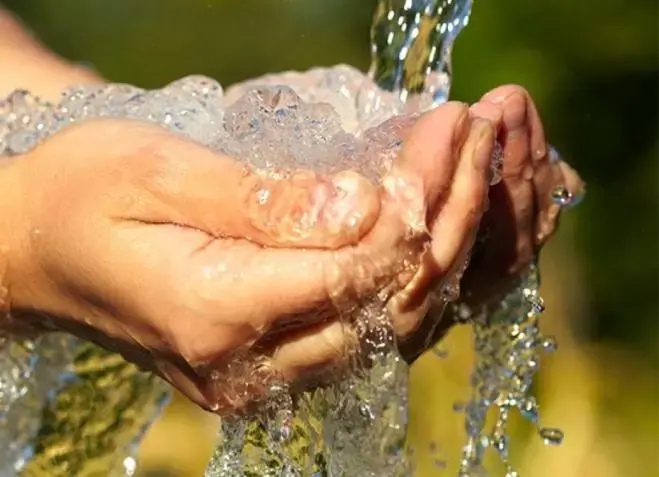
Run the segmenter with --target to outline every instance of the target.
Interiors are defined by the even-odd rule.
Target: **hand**
[[[488,119],[497,129],[497,138],[504,150],[502,181],[490,189],[489,200],[490,205],[482,220],[479,239],[474,248],[470,263],[462,279],[460,301],[475,310],[480,307],[495,304],[509,292],[543,246],[556,230],[561,207],[552,200],[552,192],[559,186],[565,187],[576,201],[583,194],[584,184],[577,173],[564,162],[557,160],[547,143],[538,111],[528,92],[520,86],[508,85],[494,89],[470,108],[472,116]],[[402,352],[411,362],[429,346],[440,340],[456,320],[446,315],[438,325],[436,316],[442,311],[438,310],[430,315],[412,338],[402,344]]]
[[[295,383],[321,368],[339,363],[353,348],[354,332],[340,315],[349,314],[364,299],[385,288],[394,298],[389,302],[395,330],[402,337],[414,331],[428,308],[427,292],[444,278],[473,242],[487,193],[488,162],[494,142],[494,130],[487,120],[470,119],[466,105],[449,104],[421,118],[408,135],[402,155],[378,188],[352,172],[329,177],[302,172],[277,183],[226,157],[220,156],[156,127],[124,121],[103,120],[77,125],[56,135],[40,147],[8,164],[0,173],[1,190],[0,243],[6,247],[7,283],[13,319],[52,329],[64,329],[94,341],[161,375],[199,405],[222,414],[236,410],[261,394],[270,374]],[[420,267],[400,268],[411,257],[421,257]]]

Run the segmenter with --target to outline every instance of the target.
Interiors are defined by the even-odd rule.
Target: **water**
[[[447,100],[451,83],[451,52],[454,41],[469,19],[472,1],[382,0],[377,7],[372,34],[373,63],[368,77],[348,65],[270,76],[236,85],[225,92],[217,82],[201,76],[182,79],[161,90],[145,91],[127,85],[75,88],[65,93],[59,105],[46,104],[26,92],[17,92],[0,104],[0,156],[18,156],[72,123],[100,117],[126,117],[155,123],[265,170],[277,178],[301,166],[328,173],[356,166],[372,180],[379,180],[401,148],[400,132],[414,122],[415,115]],[[223,421],[217,449],[205,476],[358,476],[411,475],[414,451],[405,447],[407,415],[407,367],[397,352],[385,309],[387,294],[375,297],[355,313],[345,313],[344,320],[358,323],[358,335],[368,345],[345,379],[306,393],[292,395],[285,384],[273,382],[258,414],[251,418],[228,418]],[[0,451],[0,475],[91,475],[103,468],[104,474],[131,475],[135,472],[134,448],[143,430],[157,415],[168,391],[158,379],[140,372],[114,354],[65,335],[53,334],[34,340],[4,340],[0,365],[0,441],[9,444]],[[514,291],[493,310],[470,310],[459,302],[461,269],[438,294],[438,300],[454,301],[461,322],[473,327],[476,358],[471,394],[464,404],[455,407],[463,412],[468,439],[460,467],[460,476],[484,476],[483,455],[490,450],[499,454],[509,477],[517,475],[508,459],[507,423],[511,412],[518,412],[536,426],[540,420],[538,405],[528,392],[541,355],[557,348],[554,339],[541,335],[537,321],[545,308],[539,296],[537,270],[533,267]],[[563,437],[559,430],[542,427],[537,431],[546,444],[559,444]],[[551,198],[562,207],[574,202],[566,189],[557,188]],[[493,411],[497,417],[494,427],[485,428],[485,416]],[[495,173],[501,157],[493,158]],[[446,465],[438,459],[438,472]]]
[[[452,83],[452,69],[451,56],[454,43],[459,34],[468,23],[472,10],[473,0],[381,0],[377,6],[371,34],[371,51],[373,60],[370,70],[370,75],[382,90],[396,92],[400,97],[402,102],[406,103],[415,95],[420,96],[421,109],[431,106],[436,106],[447,101]]]
[[[538,294],[539,278],[537,266],[533,265],[517,287],[493,309],[481,310],[471,315],[469,321],[473,329],[476,362],[472,376],[472,394],[464,408],[467,440],[460,467],[460,477],[480,476],[484,474],[483,463],[486,452],[491,449],[499,455],[506,469],[506,476],[511,477],[518,475],[509,460],[507,426],[511,413],[515,411],[537,428],[538,433],[546,443],[560,444],[559,431],[554,429],[539,428],[539,407],[534,397],[530,395],[530,389],[543,352],[553,352],[556,348],[555,339],[541,335],[539,319],[544,311],[544,303]],[[495,424],[486,428],[486,418],[494,413]]]

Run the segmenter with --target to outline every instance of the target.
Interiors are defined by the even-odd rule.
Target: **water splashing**
[[[552,352],[556,349],[554,338],[542,336],[539,326],[539,319],[544,311],[544,302],[538,294],[539,278],[537,266],[533,265],[516,289],[494,308],[472,316],[470,320],[473,328],[476,362],[472,376],[472,394],[465,408],[465,426],[468,439],[460,466],[460,477],[481,476],[484,472],[483,463],[486,451],[490,448],[497,452],[506,467],[507,476],[517,475],[509,460],[507,426],[511,411],[516,409],[524,419],[537,426],[539,419],[539,407],[534,397],[530,395],[531,384],[539,366],[541,351]],[[545,442],[560,443],[559,431],[553,432],[543,428],[537,430]],[[486,428],[486,418],[490,410],[496,410],[495,424],[490,428]]]

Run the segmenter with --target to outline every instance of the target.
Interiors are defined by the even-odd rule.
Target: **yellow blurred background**
[[[547,448],[525,423],[515,423],[512,460],[523,477],[659,477],[659,406],[657,345],[659,328],[657,169],[658,140],[657,5],[655,0],[576,2],[572,0],[539,0],[475,1],[473,20],[456,45],[454,98],[472,101],[495,85],[512,82],[526,86],[537,100],[551,140],[584,175],[589,187],[585,203],[565,215],[559,234],[542,255],[542,294],[548,307],[541,326],[559,339],[559,351],[542,362],[536,388],[543,425],[562,428],[566,435],[563,446]],[[5,4],[22,16],[49,45],[72,60],[90,63],[109,79],[153,88],[190,73],[207,74],[226,84],[268,72],[345,62],[365,69],[368,65],[368,31],[374,0],[5,0]],[[422,455],[421,476],[438,475],[428,443],[438,441],[440,457],[454,470],[464,438],[462,416],[452,411],[453,402],[466,398],[472,355],[468,328],[455,329],[443,345],[450,352],[447,360],[427,355],[412,368],[411,437]],[[143,477],[200,477],[210,454],[217,425],[216,419],[198,410],[177,395],[161,420],[149,432],[141,450]]]

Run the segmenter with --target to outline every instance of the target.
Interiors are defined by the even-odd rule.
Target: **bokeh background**
[[[659,149],[658,9],[656,0],[605,0],[576,2],[572,0],[476,0],[471,24],[458,40],[454,56],[455,76],[453,98],[472,102],[495,85],[514,82],[527,86],[538,103],[551,141],[589,182],[586,202],[564,216],[559,234],[542,255],[543,288],[548,310],[544,322],[545,330],[559,337],[560,351],[543,362],[536,388],[545,425],[562,427],[567,434],[562,447],[545,448],[527,425],[516,424],[512,458],[523,475],[537,477],[653,477],[659,475],[659,359],[658,207]],[[48,45],[71,60],[89,63],[110,80],[154,88],[190,73],[206,74],[228,84],[268,72],[348,62],[365,70],[368,66],[368,35],[374,0],[7,0],[3,3],[20,15]],[[451,410],[453,402],[466,396],[471,359],[468,329],[455,329],[443,345],[450,353],[446,360],[428,354],[413,368],[411,433],[422,456],[420,476],[443,475],[433,464],[435,457],[446,458],[454,468],[463,436],[461,417]],[[142,449],[143,477],[195,477],[201,475],[211,450],[216,421],[178,397],[150,432]],[[425,448],[431,440],[439,443],[438,453]]]

